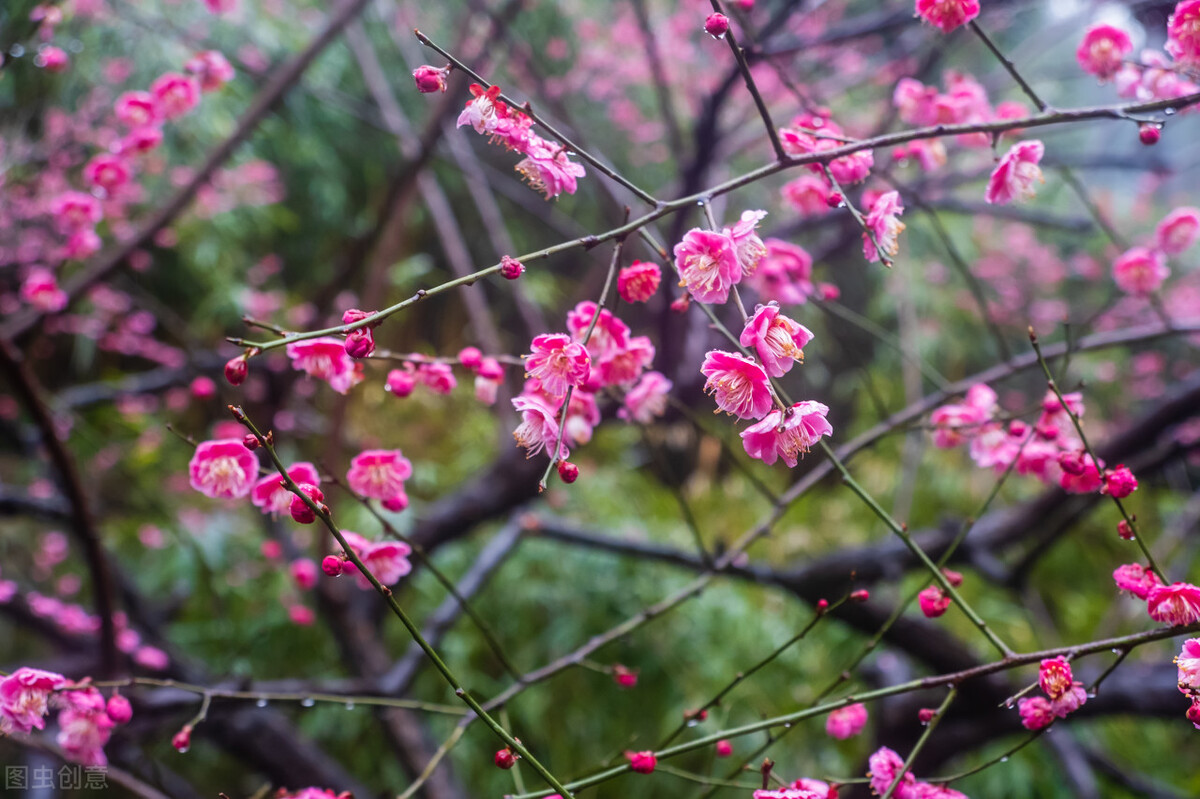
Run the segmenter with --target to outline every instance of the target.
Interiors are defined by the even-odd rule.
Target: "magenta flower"
[[[1038,165],[1044,153],[1044,145],[1038,139],[1016,143],[1001,160],[990,176],[985,193],[985,201],[990,204],[1007,204],[1014,201],[1023,202],[1037,195],[1035,183],[1044,183],[1041,171]]]
[[[563,193],[574,194],[577,189],[577,178],[586,176],[585,168],[569,159],[565,147],[531,135],[525,146],[525,158],[514,167],[535,191],[542,192],[547,200],[552,199]]]
[[[277,516],[288,511],[293,495],[284,485],[277,473],[260,478],[254,485],[250,493],[252,504],[266,514]],[[297,462],[287,469],[288,476],[297,484],[320,485],[319,473],[310,462]]]
[[[980,10],[979,0],[916,0],[916,14],[925,21],[939,28],[943,33],[947,33],[978,17]]]
[[[567,313],[567,326],[573,338],[580,342],[598,311],[599,315],[586,346],[593,360],[598,361],[629,346],[630,328],[607,309],[598,309],[596,303],[589,300],[578,303],[575,308]]]
[[[1193,64],[1200,63],[1200,0],[1181,0],[1168,19],[1166,50],[1176,59],[1185,64]]]
[[[216,91],[235,77],[235,70],[223,54],[215,50],[209,50],[198,53],[185,64],[185,71],[194,76],[198,81],[202,92],[209,92]]]
[[[658,265],[650,262],[634,261],[631,265],[620,270],[617,281],[618,292],[622,299],[629,303],[646,302],[657,290],[661,281],[661,271]]]
[[[151,84],[150,91],[154,98],[159,112],[163,118],[171,121],[188,113],[199,103],[200,87],[199,82],[193,77],[173,72],[169,72],[160,76]]]
[[[114,111],[118,120],[128,128],[135,129],[153,125],[160,120],[159,110],[152,95],[144,91],[129,91],[121,94],[115,102]]]
[[[630,769],[636,773],[647,774],[653,772],[657,764],[657,759],[655,755],[651,750],[635,752],[628,751],[624,754],[630,762]]]
[[[1062,471],[1059,480],[1060,487],[1068,493],[1085,494],[1099,491],[1102,486],[1102,479],[1098,468],[1090,455],[1080,451],[1073,452],[1061,452],[1058,457],[1058,465]]]
[[[1200,236],[1200,209],[1192,207],[1180,207],[1173,210],[1162,219],[1156,228],[1155,234],[1156,248],[1167,255],[1179,255],[1194,245]]]
[[[206,441],[198,445],[189,465],[190,486],[207,496],[215,498],[240,498],[250,493],[257,477],[258,460],[244,445],[239,438]]]
[[[742,276],[747,276],[753,274],[766,252],[764,241],[756,234],[756,229],[760,221],[765,217],[767,212],[762,210],[754,211],[748,210],[742,213],[740,220],[731,227],[725,228],[724,233],[732,240],[736,257],[742,271]]]
[[[896,752],[887,747],[882,747],[868,758],[870,785],[873,792],[882,796],[896,779],[897,775],[901,774],[904,766],[904,761]],[[915,785],[915,776],[910,772],[903,772],[903,776],[893,796],[904,796],[912,798]]]
[[[1069,692],[1073,683],[1073,675],[1070,665],[1062,656],[1054,658],[1041,660],[1039,671],[1039,685],[1045,694],[1052,700],[1057,700]]]
[[[1146,598],[1148,613],[1152,619],[1174,626],[1180,626],[1190,624],[1200,619],[1200,588],[1188,583],[1178,582],[1169,585],[1160,585],[1152,588]]]
[[[389,586],[394,584],[411,571],[412,567],[406,556],[411,553],[411,547],[403,542],[397,541],[372,542],[354,532],[342,531],[347,543],[367,568],[382,585]],[[362,590],[369,590],[373,587],[364,574],[358,573],[357,584]],[[343,573],[358,572],[357,568],[352,561],[346,560],[342,566]]]
[[[60,697],[65,706],[58,716],[59,731],[56,740],[71,761],[85,766],[100,767],[107,765],[107,759],[102,748],[107,742],[116,723],[108,716],[106,701],[97,689],[90,687],[84,690],[64,691]]]
[[[68,681],[61,674],[25,667],[21,667],[0,681],[0,732],[7,734],[15,732],[28,733],[35,729],[44,729],[44,717],[47,713],[50,694],[66,685]]]
[[[832,434],[832,427],[826,418],[828,407],[816,401],[802,401],[790,407],[786,415],[777,409],[773,410],[758,422],[746,428],[741,434],[744,449],[751,457],[761,460],[768,465],[773,465],[778,457],[782,457],[785,463],[793,469],[801,458],[821,437]]]
[[[413,70],[412,74],[418,91],[424,93],[446,92],[446,68],[439,69],[429,65],[422,65]]]
[[[1200,639],[1194,638],[1184,642],[1181,652],[1173,661],[1178,668],[1178,684],[1181,690],[1200,691]]]
[[[707,353],[701,371],[708,378],[705,387],[705,392],[713,395],[719,410],[743,419],[750,418],[759,419],[769,412],[772,404],[772,396],[767,375],[763,368],[753,361],[739,354],[715,350]]]
[[[776,301],[782,304],[804,304],[815,291],[812,281],[812,257],[801,247],[773,237],[764,241],[766,251],[755,273],[747,279],[747,283],[757,290],[763,302]]]
[[[1127,33],[1111,25],[1101,24],[1093,26],[1087,30],[1076,52],[1076,57],[1080,66],[1085,72],[1096,76],[1103,81],[1111,78],[1121,69],[1123,60],[1133,50],[1133,44]]]
[[[618,411],[619,418],[628,421],[634,421],[641,424],[648,424],[664,413],[667,402],[667,396],[674,384],[660,372],[653,371],[644,373],[636,384],[625,394],[622,407]]]
[[[829,199],[832,189],[828,182],[823,176],[814,174],[806,174],[794,179],[782,187],[781,192],[784,199],[802,216],[819,216],[830,212]]]
[[[931,585],[918,594],[918,602],[921,612],[928,618],[937,618],[945,613],[952,601],[951,597],[938,585]]]
[[[653,361],[655,354],[655,348],[648,336],[631,337],[624,347],[613,349],[606,353],[598,363],[598,369],[593,369],[590,380],[598,380],[599,384],[605,386],[619,386],[629,384],[636,380]]]
[[[411,462],[398,450],[367,450],[360,453],[353,458],[347,474],[347,481],[351,489],[362,496],[381,500],[386,505],[407,504],[404,483],[413,473]]]
[[[33,268],[28,274],[21,286],[20,291],[21,298],[30,305],[42,312],[51,313],[63,310],[67,305],[69,298],[65,291],[60,289],[53,273],[43,268]]]
[[[1148,296],[1156,291],[1170,274],[1162,253],[1140,246],[1133,246],[1114,261],[1112,273],[1114,280],[1119,288],[1129,294],[1136,296]]]
[[[1153,589],[1161,585],[1159,578],[1152,570],[1137,563],[1120,565],[1112,575],[1118,589],[1128,592],[1139,599],[1147,599]]]
[[[83,170],[83,176],[86,181],[104,190],[107,194],[111,194],[129,182],[132,172],[129,166],[125,160],[116,155],[102,153],[93,157],[85,166]]]
[[[512,403],[517,412],[521,415],[522,421],[512,433],[517,444],[527,450],[527,457],[531,457],[544,449],[553,447],[558,438],[557,407],[552,408],[541,396],[523,395],[513,398]],[[561,442],[558,457],[564,459],[569,456],[569,451],[565,442]]]
[[[864,256],[870,263],[881,260],[880,249],[887,258],[894,257],[898,250],[898,236],[906,227],[898,218],[904,210],[897,191],[890,191],[879,197],[872,205],[864,221],[876,240],[872,241],[870,236],[863,234],[863,246]],[[875,246],[877,241],[879,250]]]
[[[326,381],[338,393],[345,394],[363,379],[362,366],[347,355],[343,341],[332,337],[322,337],[289,343],[286,347],[287,356],[291,359],[294,369],[304,372],[313,377]]]
[[[730,288],[741,280],[742,268],[737,258],[736,246],[728,235],[694,228],[686,233],[682,241],[674,247],[675,262],[681,278],[680,285],[684,285],[697,301],[710,304],[724,303],[728,298]]]
[[[1056,720],[1057,716],[1050,701],[1043,697],[1038,696],[1021,699],[1018,705],[1022,723],[1028,730],[1035,731],[1048,726]]]
[[[828,735],[839,740],[846,740],[859,734],[866,725],[868,718],[867,708],[861,702],[833,710],[827,717],[825,729]]]
[[[1101,491],[1118,499],[1128,497],[1138,486],[1138,481],[1131,471],[1122,464],[1115,469],[1106,471],[1104,475],[1104,484]]]
[[[448,364],[440,362],[423,362],[418,365],[416,372],[416,379],[438,394],[445,395],[451,393],[457,385],[457,381],[453,373],[452,367]]]
[[[552,398],[562,397],[570,387],[582,385],[587,379],[591,368],[591,359],[587,350],[566,334],[542,334],[534,337],[531,344],[531,354],[524,357],[527,375],[540,381],[543,391]]]
[[[501,91],[499,85],[494,85],[485,91],[481,85],[473,83],[468,87],[473,98],[467,102],[465,107],[457,119],[456,127],[470,125],[477,133],[484,134],[489,132],[495,125],[497,113],[497,105],[503,106],[504,102],[497,100]]]
[[[95,226],[102,218],[103,214],[99,201],[91,195],[75,191],[69,191],[54,198],[50,206],[50,212],[53,216],[56,228],[63,234],[69,234],[79,230]]]
[[[768,375],[779,378],[788,372],[796,361],[803,362],[803,349],[814,337],[811,331],[788,317],[781,315],[777,304],[771,303],[764,305],[759,305],[746,323],[739,339],[741,346],[753,348]]]

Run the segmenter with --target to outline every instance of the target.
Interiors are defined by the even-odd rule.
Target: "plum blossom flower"
[[[630,769],[636,773],[647,774],[653,772],[657,764],[657,759],[655,755],[652,751],[646,751],[634,752],[630,751],[625,753],[630,762]]]
[[[1138,481],[1129,468],[1122,464],[1115,469],[1106,471],[1103,478],[1104,482],[1101,492],[1119,499],[1125,498],[1138,488]]]
[[[1151,569],[1140,564],[1135,563],[1121,565],[1115,570],[1112,575],[1118,589],[1128,592],[1139,599],[1147,599],[1153,589],[1161,585],[1159,578]]]
[[[681,277],[680,286],[686,286],[691,295],[698,301],[710,304],[724,303],[728,298],[730,288],[742,278],[742,268],[737,258],[737,249],[732,239],[726,234],[694,228],[684,235],[683,240],[674,247],[675,263]]]
[[[832,435],[832,427],[826,418],[829,408],[823,404],[813,401],[802,401],[791,406],[786,413],[774,409],[758,422],[746,428],[741,434],[744,449],[751,457],[759,459],[768,465],[773,465],[778,457],[782,457],[785,463],[792,469],[796,466],[800,456],[807,452],[822,436]]]
[[[1057,716],[1050,701],[1044,697],[1038,696],[1021,699],[1018,706],[1023,726],[1032,731],[1038,730],[1048,726],[1056,720]]]
[[[527,375],[540,381],[543,391],[552,398],[562,397],[570,387],[581,385],[587,380],[591,366],[591,358],[586,348],[566,334],[542,334],[534,337],[531,344],[531,354],[524,357]]]
[[[577,189],[577,178],[586,176],[586,171],[583,166],[570,160],[564,147],[539,138],[531,137],[524,149],[525,158],[514,167],[535,191],[542,192],[547,200],[552,199],[563,193],[574,194]]]
[[[1167,41],[1165,48],[1174,58],[1185,64],[1200,63],[1200,0],[1182,0],[1176,6],[1167,23]]]
[[[350,547],[363,563],[366,568],[382,584],[386,586],[392,585],[411,572],[411,564],[407,558],[411,551],[409,545],[399,541],[391,541],[371,542],[359,534],[349,531],[343,531],[343,536]],[[364,574],[358,573],[357,584],[362,590],[369,590],[373,587]],[[348,560],[342,564],[343,573],[357,572],[357,568],[352,561]]]
[[[915,6],[917,15],[927,22],[939,28],[943,33],[947,33],[976,18],[980,12],[980,0],[916,0]]]
[[[1041,660],[1039,671],[1039,685],[1043,692],[1052,700],[1057,700],[1069,691],[1073,683],[1073,676],[1071,667],[1064,657],[1059,657]]]
[[[1113,265],[1112,275],[1118,287],[1127,293],[1136,296],[1147,296],[1158,290],[1170,273],[1161,252],[1152,250],[1141,246],[1134,246],[1117,258]]]
[[[35,729],[44,729],[44,717],[47,713],[50,694],[66,685],[68,681],[60,674],[22,666],[0,682],[0,732],[7,734],[14,732],[27,733]]]
[[[552,448],[558,439],[557,408],[552,408],[546,400],[539,396],[524,395],[513,398],[512,403],[517,412],[521,415],[522,421],[512,433],[517,444],[527,450],[527,457],[532,457],[547,448]],[[559,447],[558,457],[562,459],[569,457],[569,449],[563,440]]]
[[[897,775],[902,773],[904,765],[903,759],[894,751],[887,747],[882,747],[868,758],[869,769],[870,787],[877,794],[882,796],[896,779]],[[910,772],[904,772],[899,785],[893,795],[897,797],[912,797],[915,783],[915,776]]]
[[[127,162],[121,156],[106,153],[102,153],[93,157],[85,166],[83,170],[83,176],[85,180],[111,194],[129,182],[132,172]]]
[[[898,236],[907,227],[898,219],[904,209],[897,191],[891,191],[882,195],[874,202],[865,218],[865,223],[875,238],[863,233],[863,245],[864,257],[870,262],[886,260],[898,252]]]
[[[798,177],[784,185],[781,190],[783,198],[802,216],[818,216],[828,213],[830,209],[828,201],[833,188],[823,176],[814,174],[806,174]]]
[[[667,402],[667,396],[673,386],[672,382],[658,371],[645,372],[638,381],[625,395],[622,406],[618,411],[618,417],[626,421],[648,424],[664,413]]]
[[[35,268],[30,271],[21,285],[20,294],[23,300],[40,311],[48,313],[53,313],[63,310],[67,305],[69,298],[65,291],[59,288],[54,274],[48,270],[41,268]]]
[[[478,133],[483,134],[489,132],[495,124],[497,112],[497,105],[503,106],[504,102],[497,100],[501,91],[499,85],[494,85],[485,91],[481,85],[473,83],[468,87],[473,98],[467,102],[465,107],[457,119],[456,127],[470,125]]]
[[[755,790],[753,794],[753,799],[826,799],[827,794],[823,792],[818,792],[805,788],[798,787],[794,786],[784,787],[773,789],[763,789]]]
[[[866,725],[868,718],[867,708],[861,702],[833,710],[826,718],[826,731],[829,736],[839,740],[846,740],[859,734]]]
[[[107,742],[116,723],[108,715],[105,699],[94,687],[82,690],[63,691],[62,700],[65,706],[58,716],[59,731],[56,740],[70,760],[85,766],[100,767],[107,765],[107,759],[102,748]]]
[[[1073,682],[1058,699],[1051,699],[1051,708],[1059,718],[1065,718],[1068,714],[1073,712],[1083,705],[1087,699],[1087,694],[1082,682]]]
[[[1084,494],[1096,492],[1102,488],[1102,478],[1098,467],[1091,455],[1080,451],[1061,452],[1058,457],[1058,464],[1061,470],[1059,484],[1062,489],[1069,493]],[[1102,462],[1099,466],[1104,467]]]
[[[379,499],[388,510],[398,511],[407,506],[408,501],[403,482],[413,475],[411,462],[398,450],[365,450],[354,457],[347,473],[347,482],[353,491],[365,497]]]
[[[743,418],[761,419],[771,408],[772,398],[767,375],[761,366],[740,354],[715,350],[707,353],[701,371],[707,378],[705,392],[713,395],[719,410]]]
[[[196,78],[178,73],[169,72],[160,76],[151,84],[150,91],[155,99],[159,112],[163,118],[170,120],[183,116],[192,110],[199,103],[200,85]]]
[[[952,601],[951,597],[938,585],[931,585],[918,594],[918,604],[923,614],[928,618],[937,618],[945,613]]]
[[[755,273],[747,279],[747,283],[757,291],[764,302],[776,301],[782,304],[804,304],[815,291],[812,281],[812,257],[801,247],[776,238],[769,238],[764,241],[766,251]]]
[[[310,376],[327,381],[333,390],[343,394],[363,380],[362,364],[357,364],[346,352],[343,340],[332,337],[321,337],[313,339],[293,342],[287,345],[286,351],[294,369],[305,372]]]
[[[457,381],[449,364],[438,362],[423,362],[418,365],[416,372],[416,379],[436,393],[444,395],[451,393],[457,385]]]
[[[786,316],[782,315],[776,302],[757,306],[754,314],[747,320],[739,339],[741,346],[753,348],[768,375],[779,378],[788,372],[796,361],[804,361],[803,349],[813,338],[813,332]]]
[[[443,68],[439,69],[429,65],[422,65],[413,70],[412,74],[418,91],[424,93],[445,92],[447,69]]]
[[[1086,31],[1082,41],[1077,50],[1076,57],[1080,66],[1085,72],[1099,77],[1102,81],[1112,78],[1120,69],[1125,58],[1134,48],[1129,35],[1122,30],[1111,25],[1101,24],[1093,26]]]
[[[1044,145],[1039,139],[1016,143],[1001,160],[990,176],[985,193],[985,201],[990,204],[1007,204],[1014,201],[1023,202],[1037,195],[1035,183],[1043,183],[1044,179],[1038,165],[1044,153]]]
[[[251,492],[257,475],[258,460],[243,444],[240,439],[222,439],[202,442],[197,447],[189,465],[190,486],[207,496],[215,498],[240,498]]]
[[[646,302],[657,290],[661,281],[661,270],[657,264],[649,262],[635,261],[631,265],[620,270],[617,281],[618,292],[622,299],[629,303]]]
[[[742,271],[742,276],[747,276],[753,274],[766,252],[765,244],[755,231],[760,221],[765,217],[767,212],[760,210],[755,211],[747,210],[742,213],[740,220],[731,227],[725,228],[724,232],[732,240],[736,257]]]
[[[79,230],[95,226],[104,217],[100,204],[96,198],[88,194],[75,191],[68,191],[54,198],[50,206],[50,211],[54,218],[55,225],[60,233],[69,234]]]
[[[185,64],[185,71],[196,77],[202,92],[211,92],[219,89],[234,78],[236,74],[233,67],[221,52],[214,50],[207,50],[197,54]]]
[[[272,474],[259,479],[254,485],[250,493],[252,504],[266,514],[277,516],[288,511],[294,495],[285,486],[278,474]],[[317,469],[309,462],[297,462],[287,469],[288,476],[297,484],[319,485],[321,481]]]
[[[114,113],[119,121],[131,129],[136,129],[156,124],[160,119],[159,110],[154,98],[150,93],[143,91],[129,91],[121,94],[117,99],[114,106]]]
[[[1146,598],[1148,613],[1152,619],[1174,626],[1180,626],[1190,624],[1200,619],[1200,588],[1188,583],[1178,582],[1169,585],[1160,585],[1152,588]]]
[[[1167,255],[1179,255],[1194,245],[1200,237],[1200,209],[1192,207],[1180,207],[1173,210],[1162,219],[1156,228],[1155,235],[1156,248]]]
[[[1200,691],[1200,639],[1194,638],[1184,642],[1181,652],[1173,661],[1178,668],[1178,684],[1181,690]]]

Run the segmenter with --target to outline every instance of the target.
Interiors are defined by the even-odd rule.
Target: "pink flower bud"
[[[106,713],[112,721],[118,724],[124,724],[129,722],[133,714],[131,705],[127,698],[118,694],[114,694],[108,701],[106,707]]]
[[[507,747],[496,752],[494,756],[495,765],[501,769],[507,770],[514,767],[518,757]]]
[[[575,482],[579,475],[579,468],[574,464],[568,461],[559,461],[557,468],[560,477],[564,483],[570,484]]]
[[[861,589],[853,592],[849,595],[849,600],[857,602],[865,602],[869,600],[869,591],[865,589]]]
[[[712,13],[706,20],[704,27],[705,32],[717,39],[723,38],[729,32],[729,19],[724,14],[718,13]]]
[[[396,396],[402,398],[409,396],[414,390],[417,380],[414,372],[402,369],[395,369],[388,372],[385,389]]]
[[[942,571],[947,581],[952,587],[957,588],[961,586],[963,582],[963,575],[960,573],[943,567]]]
[[[716,756],[722,758],[731,756],[733,751],[733,747],[731,743],[728,739],[721,739],[716,744]]]
[[[828,599],[821,598],[816,605],[816,610],[818,614],[823,614],[828,610],[829,604]]]
[[[258,448],[260,445],[258,438],[252,434],[246,434],[243,438],[242,443],[245,448],[252,451]]]
[[[922,725],[928,725],[938,713],[934,708],[923,708],[919,710],[918,715],[919,720]]]
[[[1127,467],[1122,464],[1114,469],[1106,471],[1104,475],[1104,484],[1101,491],[1117,499],[1121,499],[1130,495],[1139,486],[1136,478]]]
[[[648,774],[653,772],[657,764],[657,759],[652,751],[646,750],[647,751],[635,752],[628,751],[624,754],[630,761],[630,767],[632,771],[643,774]]]
[[[364,320],[374,316],[378,312],[372,311],[365,311],[358,309],[349,309],[343,312],[342,319],[342,323],[346,325],[353,324]],[[375,327],[379,323],[373,323],[370,327]]]
[[[826,204],[831,208],[840,208],[844,203],[844,196],[838,192],[834,191],[829,194],[826,198]]]
[[[291,516],[299,524],[312,524],[316,518],[315,512],[298,496],[293,496],[289,508]],[[299,485],[299,490],[316,504],[320,505],[324,498],[323,492],[315,485],[305,483]]]
[[[200,400],[205,400],[210,399],[216,396],[216,385],[210,378],[203,376],[194,379],[190,385],[189,389],[193,397]]]
[[[342,574],[344,563],[342,559],[334,555],[329,555],[323,558],[321,566],[323,572],[330,577],[336,577]]]
[[[498,381],[504,379],[504,368],[497,359],[490,357],[484,357],[479,365],[477,369],[477,375],[481,378]]]
[[[672,302],[670,306],[671,310],[678,313],[682,313],[687,311],[690,305],[690,294],[683,294]]]
[[[367,358],[375,350],[375,342],[370,328],[361,328],[350,332],[347,336],[344,345],[347,355],[355,359]]]
[[[614,680],[621,688],[631,688],[636,686],[638,678],[636,672],[621,664],[613,664],[612,671]]]
[[[417,89],[422,93],[446,92],[446,79],[447,69],[440,69],[427,65],[421,65],[412,72]]]
[[[837,301],[840,297],[840,290],[836,285],[828,283],[819,283],[816,287],[819,298],[825,301]]]
[[[306,590],[310,590],[315,587],[317,580],[317,568],[315,563],[310,559],[303,558],[293,561],[290,565],[289,570],[293,580],[299,589]]]
[[[227,362],[224,368],[224,375],[227,382],[234,386],[240,386],[245,380],[248,373],[248,367],[247,362],[244,356],[239,356]]]
[[[922,613],[928,618],[937,618],[944,614],[951,602],[950,597],[944,594],[941,588],[936,585],[931,585],[919,593],[918,602]]]
[[[1126,520],[1119,520],[1117,527],[1119,537],[1125,540],[1133,540],[1135,536],[1131,526]]]
[[[518,260],[506,255],[502,257],[501,263],[500,274],[505,278],[511,280],[515,280],[521,276],[526,269]]]
[[[461,350],[458,355],[459,362],[466,368],[476,372],[482,364],[482,353],[478,348],[472,347],[466,347]]]
[[[192,726],[188,724],[178,731],[172,739],[172,745],[179,753],[185,753],[189,750],[191,740]]]
[[[1138,134],[1139,139],[1143,145],[1150,146],[1157,144],[1161,137],[1161,130],[1159,125],[1144,123],[1139,126]]]
[[[1200,699],[1196,699],[1186,712],[1186,718],[1199,728],[1200,728]]]

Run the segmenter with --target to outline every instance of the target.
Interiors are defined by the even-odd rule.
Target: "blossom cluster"
[[[1027,729],[1036,730],[1043,728],[1075,711],[1086,702],[1088,695],[1082,684],[1074,680],[1071,668],[1066,659],[1062,657],[1041,660],[1038,685],[1046,696],[1027,697],[1020,700],[1018,707],[1022,722]]]
[[[45,730],[45,719],[51,707],[59,708],[57,723],[59,730],[55,740],[68,760],[87,766],[106,766],[108,761],[103,749],[116,725],[128,723],[132,717],[132,708],[125,697],[115,693],[106,700],[100,692],[86,681],[75,683],[57,673],[22,666],[0,682],[0,734],[28,734],[35,730]]]
[[[1200,209],[1193,207],[1179,207],[1174,209],[1161,220],[1156,228],[1153,241],[1146,245],[1132,246],[1114,261],[1112,269],[1113,278],[1119,288],[1128,294],[1139,297],[1146,297],[1157,291],[1171,273],[1166,260],[1172,256],[1178,256],[1195,245],[1200,236]]]
[[[457,126],[469,125],[478,133],[488,136],[490,141],[525,156],[515,168],[533,189],[543,193],[548,200],[565,193],[574,194],[577,188],[577,179],[586,175],[584,167],[570,160],[566,147],[544,139],[532,130],[533,122],[530,116],[499,99],[500,87],[494,85],[485,90],[481,85],[472,83],[469,88],[472,96],[458,117]]]
[[[1112,25],[1100,24],[1087,29],[1076,53],[1076,58],[1082,70],[1105,82],[1112,81],[1120,97],[1142,102],[1160,99],[1173,99],[1200,91],[1200,84],[1189,78],[1189,74],[1200,62],[1200,37],[1196,32],[1200,25],[1200,3],[1195,0],[1181,0],[1167,21],[1165,51],[1146,49],[1136,59],[1130,58],[1134,45],[1128,33]]]
[[[898,799],[968,799],[965,795],[944,785],[940,785],[918,780],[912,772],[904,770],[904,761],[896,752],[887,747],[881,747],[868,758],[869,770],[868,774],[870,787],[879,796],[884,795],[890,786],[900,778],[892,795]]]

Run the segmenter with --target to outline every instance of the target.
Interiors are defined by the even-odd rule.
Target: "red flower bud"
[[[500,272],[503,277],[510,280],[516,280],[524,273],[525,267],[518,260],[506,255],[501,258],[501,265]]]
[[[227,381],[234,386],[240,386],[245,380],[248,373],[248,366],[244,356],[239,356],[227,362],[224,368],[224,374]]]
[[[936,709],[930,708],[923,708],[919,710],[918,716],[921,724],[927,726],[937,714]]]
[[[731,742],[725,738],[716,742],[716,753],[717,757],[728,757],[732,755],[733,749]]]
[[[495,765],[500,768],[505,770],[510,769],[515,765],[518,758],[508,747],[495,752],[494,759]]]
[[[172,745],[179,753],[185,753],[189,750],[192,728],[191,724],[187,724],[179,731],[178,731],[172,739]]]
[[[132,708],[128,699],[121,695],[115,693],[108,701],[106,707],[106,713],[112,721],[118,724],[124,724],[129,722],[133,715]]]
[[[1160,126],[1153,124],[1146,123],[1139,125],[1138,131],[1139,139],[1143,145],[1151,146],[1157,143],[1161,137],[1161,130]]]
[[[866,602],[869,598],[869,591],[865,589],[860,589],[851,593],[849,597],[851,601],[860,602]]]
[[[327,576],[336,577],[340,575],[343,571],[344,561],[336,555],[329,555],[324,557],[321,564],[322,570]]]
[[[612,670],[614,681],[620,686],[624,688],[631,688],[636,686],[638,678],[636,672],[629,669],[625,666],[621,664],[614,664]]]
[[[302,524],[312,524],[316,518],[315,512],[298,496],[293,496],[289,508],[290,514],[295,521]],[[319,505],[324,499],[323,493],[317,486],[305,483],[299,485],[300,492]]]
[[[843,195],[835,191],[829,194],[826,199],[826,204],[831,208],[840,208],[844,203]]]
[[[260,445],[258,438],[252,434],[246,434],[242,440],[243,446],[247,449],[252,451],[258,448]]]
[[[703,29],[710,35],[717,39],[723,38],[729,30],[729,19],[724,14],[718,13],[713,13],[707,18]]]
[[[1119,520],[1117,527],[1119,537],[1125,540],[1133,540],[1135,536],[1131,526],[1126,520]]]
[[[648,774],[653,772],[657,764],[657,759],[652,751],[646,750],[647,751],[635,752],[627,751],[625,754],[630,761],[630,767],[632,771],[643,774]]]
[[[559,461],[557,468],[560,477],[564,483],[570,484],[575,482],[579,475],[579,468],[574,464],[568,461]]]
[[[417,88],[422,93],[446,92],[446,79],[447,69],[440,69],[427,65],[423,65],[413,70],[412,74]]]

